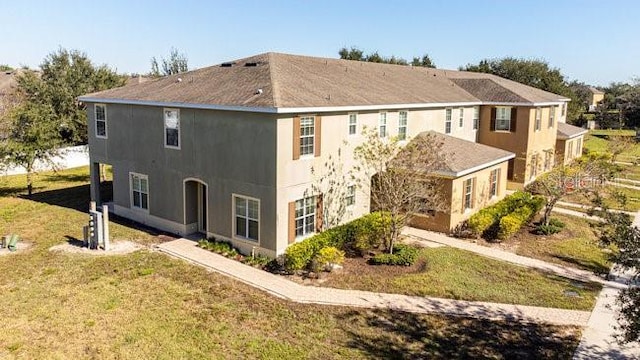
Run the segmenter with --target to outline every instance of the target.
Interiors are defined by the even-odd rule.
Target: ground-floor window
[[[148,200],[149,196],[148,183],[148,176],[139,174],[131,173],[130,185],[131,189],[132,199],[132,207],[141,209],[148,210]]]
[[[258,241],[259,237],[259,213],[260,207],[259,200],[238,195],[233,195],[234,205],[235,235],[249,240]]]
[[[316,225],[316,196],[311,196],[295,201],[295,236],[298,237],[314,233]]]
[[[345,205],[347,206],[351,206],[355,204],[356,186],[354,185],[349,185],[346,190],[345,199]]]
[[[464,203],[464,210],[472,209],[473,207],[473,178],[471,178],[464,181],[464,197],[463,199]]]
[[[498,195],[498,182],[500,171],[500,169],[495,169],[491,171],[490,176],[490,184],[489,188],[491,197],[494,197]]]

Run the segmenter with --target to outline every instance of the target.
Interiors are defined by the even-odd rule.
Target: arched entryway
[[[189,232],[199,232],[205,235],[207,234],[208,226],[208,187],[206,183],[198,179],[189,178],[184,180],[184,194],[185,224]]]

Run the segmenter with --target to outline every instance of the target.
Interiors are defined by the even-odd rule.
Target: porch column
[[[90,162],[90,195],[91,201],[93,201],[99,206],[101,205],[100,192],[100,163],[94,162]]]

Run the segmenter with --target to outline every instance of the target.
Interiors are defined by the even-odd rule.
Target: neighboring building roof
[[[515,157],[514,153],[500,149],[447,135],[432,130],[418,134],[417,137],[433,136],[433,140],[438,142],[446,163],[443,168],[436,171],[436,174],[455,178],[470,174],[506,161]]]
[[[337,110],[424,107],[468,104],[472,105],[487,102],[529,104],[568,101],[566,98],[488,74],[441,70],[428,68],[313,57],[274,53],[266,53],[247,58],[152,80],[142,83],[81,96],[80,100],[90,102],[104,102],[249,111],[272,112],[326,111]],[[491,93],[480,89],[489,85],[495,91]]]
[[[596,94],[605,94],[605,92],[598,89],[594,87],[588,87],[588,89],[591,93]]]
[[[561,140],[565,140],[577,137],[586,134],[588,130],[568,124],[560,122],[558,122],[557,139]]]

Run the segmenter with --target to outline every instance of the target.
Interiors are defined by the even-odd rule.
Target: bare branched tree
[[[384,240],[385,250],[391,253],[403,227],[407,224],[410,219],[411,215],[425,209],[437,211],[448,211],[448,204],[441,190],[441,179],[435,176],[439,170],[443,170],[446,160],[446,154],[441,153],[442,141],[434,132],[423,133],[419,135],[404,146],[397,139],[382,137],[376,131],[364,129],[363,134],[365,138],[362,145],[358,146],[354,151],[354,156],[358,164],[353,171],[359,175],[356,179],[360,188],[370,188],[371,203],[372,209],[381,211],[388,221],[389,227],[385,229]]]
[[[615,162],[619,155],[629,150],[634,146],[636,142],[634,136],[622,136],[618,135],[609,137],[609,141],[607,143],[607,147],[609,152],[612,156],[611,158],[611,162]]]

